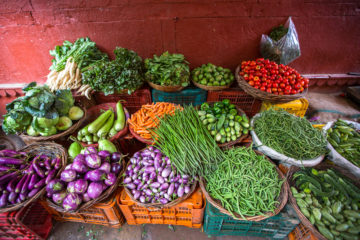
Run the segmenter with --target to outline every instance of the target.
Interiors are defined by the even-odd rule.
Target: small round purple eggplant
[[[61,174],[61,175],[60,179],[65,182],[70,182],[74,180],[75,180],[76,176],[76,171],[71,169],[67,170],[64,170]]]
[[[79,173],[86,173],[89,169],[85,161],[86,160],[80,160],[82,159],[75,160],[74,158],[74,162],[72,164],[71,169],[74,170]]]
[[[72,211],[76,210],[79,206],[81,204],[82,200],[78,194],[74,193],[69,193],[64,199],[62,204],[63,208],[67,211]]]
[[[108,173],[104,182],[107,186],[111,186],[115,184],[116,182],[116,175],[113,173]]]
[[[111,160],[110,159],[111,155],[109,151],[105,150],[101,150],[103,151],[99,151],[98,154],[102,160],[103,161]]]
[[[82,194],[82,196],[83,202],[87,202],[91,200],[91,198],[87,195],[89,194],[86,193]]]
[[[54,193],[52,196],[52,198],[53,202],[59,205],[62,205],[64,199],[67,195],[66,191],[62,191],[58,193]]]
[[[86,180],[82,179],[79,179],[75,181],[75,184],[74,189],[75,193],[79,193],[80,194],[85,193],[88,187],[88,182]]]
[[[89,180],[93,182],[101,181],[105,179],[106,179],[106,173],[104,171],[97,169],[90,171],[86,173],[84,178],[85,180]]]
[[[115,174],[121,173],[120,172],[122,169],[122,165],[116,162],[117,163],[112,163],[111,166],[111,172]]]
[[[92,199],[95,199],[100,196],[103,191],[103,185],[101,183],[97,182],[93,182],[89,184],[87,191],[88,196]]]
[[[84,150],[84,154],[86,155],[93,154],[97,154],[98,153],[96,148],[94,147],[88,147]]]
[[[67,185],[67,192],[74,193],[75,191],[75,182],[77,181],[71,181],[73,182],[69,182]]]
[[[107,173],[110,173],[111,169],[111,164],[108,162],[103,162],[99,168],[98,169],[103,171]]]
[[[100,156],[99,156],[95,153],[90,154],[86,155],[85,160],[86,163],[88,167],[92,168],[96,169],[94,168],[99,168],[101,165],[101,160]]]
[[[52,180],[47,184],[46,189],[47,192],[52,194],[53,193],[59,192],[63,190],[64,190],[65,186],[63,182],[59,179],[54,179]]]

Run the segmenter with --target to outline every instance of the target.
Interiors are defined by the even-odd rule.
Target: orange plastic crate
[[[289,240],[318,240],[312,233],[311,231],[302,224],[300,223],[288,236]]]
[[[95,224],[102,225],[114,228],[118,228],[124,224],[125,220],[117,204],[116,203],[116,199],[118,195],[122,192],[119,190],[106,200],[100,203],[96,204],[89,208],[85,210],[80,211],[79,213],[65,213],[59,212],[52,208],[48,206],[47,202],[43,200],[41,203],[48,212],[52,215],[55,220],[60,221],[78,222]]]
[[[118,197],[117,202],[129,225],[148,224],[162,224],[181,225],[193,228],[199,228],[202,226],[203,218],[206,202],[203,194],[199,187],[189,198],[175,206],[167,208],[160,209],[149,209],[140,206],[130,199],[124,189]]]

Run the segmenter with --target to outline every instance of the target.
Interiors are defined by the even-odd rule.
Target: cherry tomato
[[[292,89],[291,92],[291,94],[296,94],[298,92],[294,89]]]
[[[293,87],[297,90],[300,89],[302,86],[299,84],[297,84]]]
[[[292,87],[291,89],[291,86],[287,85],[285,88],[285,90],[287,90],[291,91]]]
[[[280,83],[279,87],[280,85],[280,88],[285,88],[286,87],[285,83]]]
[[[272,87],[275,88],[279,87],[278,86],[278,84],[276,83],[272,83]],[[274,90],[273,89],[273,91],[274,91]]]
[[[261,86],[260,89],[262,91],[266,91],[266,87],[265,86]]]
[[[253,82],[252,80],[248,82],[250,86],[254,86],[255,85],[254,80]]]
[[[272,88],[272,92],[277,92],[279,90],[276,88]]]
[[[272,93],[272,92],[271,88],[267,88],[266,91],[266,92],[271,93]]]

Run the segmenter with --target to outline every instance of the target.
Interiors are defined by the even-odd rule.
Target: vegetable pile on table
[[[84,114],[83,110],[81,108],[74,106],[74,99],[71,92],[68,90],[57,90],[54,95],[46,85],[40,86],[36,86],[35,81],[23,88],[25,96],[17,98],[12,102],[6,105],[7,114],[4,117],[2,128],[6,134],[11,134],[22,133],[26,131],[27,135],[34,136],[50,136],[56,134],[57,132],[66,130],[72,126],[73,122],[82,118]]]
[[[130,128],[141,137],[147,140],[151,140],[152,136],[151,131],[155,129],[158,125],[161,117],[162,119],[166,114],[170,115],[174,115],[176,109],[182,109],[181,107],[172,103],[160,102],[144,105],[143,105],[140,110],[133,114],[129,120],[128,118],[128,123],[130,124]]]
[[[0,208],[9,207],[12,205],[23,202],[30,198],[34,197],[40,190],[56,176],[58,170],[62,165],[61,158],[52,158],[44,154],[33,156],[23,152],[19,152],[12,150],[6,150],[8,149],[0,151],[0,186],[1,184]]]
[[[126,188],[129,188],[134,198],[142,203],[157,203],[166,204],[179,198],[190,192],[192,183],[194,185],[194,178],[188,175],[180,174],[172,164],[170,159],[166,156],[162,154],[160,150],[152,146],[151,146],[141,151],[136,152],[132,158],[130,158],[130,162],[126,170],[124,182]]]
[[[50,70],[52,70],[47,77],[47,81],[46,83],[52,91],[60,89],[71,89],[78,90],[78,92],[90,99],[90,95],[91,87],[88,85],[82,85],[81,80],[81,73],[87,70],[87,68],[98,61],[104,60],[108,60],[108,57],[106,53],[102,53],[96,46],[95,42],[93,42],[88,38],[79,38],[74,43],[74,44],[69,41],[64,41],[63,45],[54,47],[56,48],[50,51],[50,55],[54,57]]]
[[[230,69],[219,67],[221,66],[216,66],[210,63],[206,64],[204,64],[200,67],[196,68],[192,71],[192,79],[196,82],[203,85],[212,86],[223,86],[228,85],[232,83],[234,79],[234,75],[232,73]]]
[[[145,78],[146,80],[158,85],[167,86],[181,86],[186,87],[189,83],[190,70],[189,69],[189,64],[185,59],[184,55],[180,54],[171,54],[166,52],[159,56],[155,55],[152,59],[149,58],[144,60],[146,69]]]
[[[358,167],[360,167],[360,134],[353,125],[346,122],[340,119],[334,123],[332,127],[328,129],[327,134],[327,139],[329,142],[335,149],[338,153]]]
[[[328,239],[359,239],[360,227],[360,190],[352,184],[350,180],[343,176],[334,169],[330,169],[319,171],[315,169],[306,168],[300,170],[293,175],[293,179],[297,188],[291,186],[291,190],[301,211],[313,225],[315,225],[321,234]]]
[[[250,127],[249,121],[245,114],[240,115],[234,104],[230,104],[230,100],[225,99],[221,102],[215,102],[212,107],[207,103],[202,104],[198,113],[202,122],[207,128],[211,135],[215,138],[216,142],[223,143],[227,142],[234,141],[243,135],[247,135]]]
[[[144,83],[144,78],[143,74],[144,70],[142,59],[137,53],[131,50],[124,48],[117,47],[114,51],[115,59],[111,61],[105,60],[98,61],[89,67],[82,75],[82,82],[89,85],[94,90],[102,92],[106,95],[115,93],[119,91],[127,90],[129,95],[130,94],[140,87]]]
[[[215,141],[198,116],[196,109],[192,106],[185,106],[183,110],[179,109],[175,109],[175,114],[171,116],[167,115],[161,120],[159,126],[153,131],[157,138],[155,142],[156,146],[161,150],[163,154],[170,158],[172,163],[180,173],[189,175],[190,176],[203,176],[215,169],[222,158],[222,151],[217,145]]]
[[[121,153],[117,152],[112,153],[106,150],[102,150],[98,151],[95,147],[89,147],[84,149],[82,154],[77,155],[74,159],[74,161],[66,166],[64,171],[62,171],[59,179],[57,178],[49,182],[46,187],[47,193],[47,197],[51,199],[56,204],[62,207],[65,211],[73,211],[77,209],[82,202],[87,202],[96,199],[111,186],[112,186],[116,183],[118,176],[122,169],[121,163],[123,156]]]
[[[213,198],[219,200],[224,208],[230,212],[239,214],[243,218],[246,216],[252,216],[263,215],[267,212],[272,212],[277,208],[278,200],[282,185],[284,181],[280,179],[277,171],[275,165],[268,161],[264,155],[257,155],[251,148],[237,147],[225,151],[223,160],[219,164],[217,169],[211,174],[205,176],[206,184],[206,189]]]
[[[85,142],[88,144],[92,144],[97,142],[102,139],[109,139],[113,137],[120,131],[125,128],[126,118],[122,105],[120,100],[116,105],[116,113],[117,117],[115,120],[115,113],[110,109],[101,114],[100,116],[80,130],[78,132],[77,137],[78,141]]]
[[[251,86],[262,91],[279,95],[292,95],[300,93],[304,91],[307,87],[308,89],[309,79],[302,77],[297,71],[290,67],[282,64],[278,65],[277,63],[267,60],[260,58],[254,61],[243,61],[241,64],[241,69],[239,75],[245,79],[248,83]]]
[[[313,159],[325,154],[327,152],[326,148],[327,142],[321,131],[313,127],[309,121],[304,118],[297,117],[289,113],[282,109],[270,109],[263,112],[257,117],[253,119],[254,123],[253,125],[255,133],[263,145],[267,146],[284,155],[298,160],[304,160]]]

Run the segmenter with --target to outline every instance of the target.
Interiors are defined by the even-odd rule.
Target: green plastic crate
[[[262,237],[270,239],[285,239],[288,235],[300,222],[294,210],[290,205],[286,205],[284,209],[277,215],[263,220],[259,222],[235,220],[231,217],[227,215],[222,213],[208,202],[207,203],[204,218],[204,222],[203,229],[206,234],[212,236],[232,235],[235,236],[243,236]]]
[[[178,92],[165,92],[154,89],[152,89],[152,101],[156,103],[157,102],[169,102],[182,105],[188,105],[192,104],[194,106],[200,105],[205,102],[206,102],[207,96],[207,91],[204,90],[199,88],[187,88],[183,90]]]

